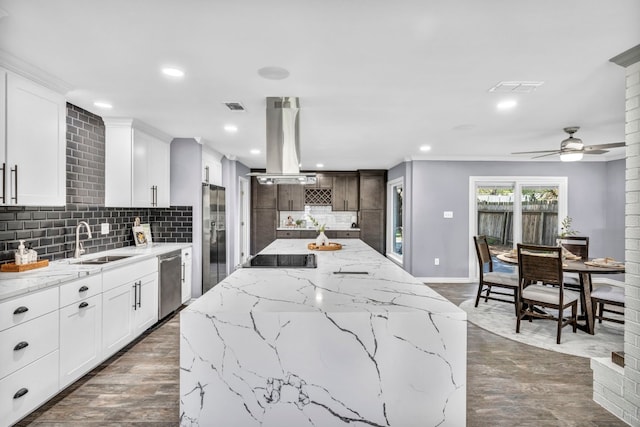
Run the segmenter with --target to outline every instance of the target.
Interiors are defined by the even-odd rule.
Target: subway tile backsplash
[[[25,240],[25,245],[36,250],[40,259],[56,260],[73,256],[75,241],[75,229],[78,222],[84,220],[90,224],[93,237],[89,240],[83,230],[80,237],[87,254],[134,245],[131,227],[136,217],[140,218],[142,223],[150,223],[154,242],[192,242],[192,206],[183,206],[164,208],[118,208],[104,207],[104,169],[105,141],[104,123],[100,117],[71,104],[67,104],[67,144],[66,155],[67,203],[65,207],[30,207],[10,206],[0,207],[0,263],[12,261],[19,240]],[[99,234],[101,223],[110,223],[110,232],[106,235]]]

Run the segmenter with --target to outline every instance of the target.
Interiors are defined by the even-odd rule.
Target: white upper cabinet
[[[221,164],[222,155],[214,153],[203,146],[202,151],[202,182],[215,185],[222,186],[222,162]]]
[[[66,201],[66,102],[63,95],[13,73],[0,69],[0,161],[2,168],[0,175],[2,183],[0,190],[0,205],[51,206],[64,206]]]
[[[132,119],[124,119],[104,118],[105,126],[105,205],[116,207],[168,207],[170,202],[170,138],[160,132]]]

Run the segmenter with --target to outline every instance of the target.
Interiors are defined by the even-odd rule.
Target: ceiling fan
[[[569,134],[569,137],[562,141],[559,150],[551,150],[520,152],[515,152],[511,154],[540,154],[531,158],[535,158],[533,159],[559,154],[562,161],[576,161],[581,160],[584,154],[603,154],[608,152],[608,149],[620,147],[624,147],[626,143],[620,142],[585,146],[582,140],[578,138],[574,138],[573,134],[579,130],[579,126],[574,126],[570,127],[565,127],[564,131]]]

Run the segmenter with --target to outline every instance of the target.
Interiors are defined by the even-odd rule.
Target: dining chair
[[[622,319],[604,316],[604,313],[611,313],[624,316],[624,312],[605,308],[605,305],[612,305],[624,309],[625,303],[625,291],[623,287],[606,284],[596,284],[591,294],[591,299],[593,306],[594,317],[598,319],[598,323],[602,323],[603,320],[624,324],[624,320]]]
[[[519,287],[517,274],[513,273],[499,272],[494,271],[493,260],[492,260],[486,235],[473,236],[479,265],[479,281],[475,304],[477,308],[480,298],[484,298],[486,303],[489,299],[514,304],[516,316],[518,314],[517,307],[517,296]],[[511,299],[506,299],[506,297],[511,297]]]
[[[577,307],[578,295],[572,292],[566,292],[564,288],[562,257],[562,248],[558,246],[546,246],[517,244],[517,249],[519,273],[518,311],[516,329],[516,333],[520,332],[521,319],[527,317],[531,323],[532,318],[541,318],[557,320],[557,329],[556,342],[560,344],[562,327],[572,325],[574,334],[577,328]],[[571,316],[565,320],[565,313],[566,308],[571,308]],[[557,316],[544,310],[545,308],[558,311]],[[542,311],[535,307],[543,307]]]

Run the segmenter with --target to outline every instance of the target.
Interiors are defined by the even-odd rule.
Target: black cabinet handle
[[[181,282],[184,283],[185,281],[185,263],[182,263],[182,273]]]
[[[25,395],[30,391],[26,388],[22,388],[16,392],[13,397],[15,399],[21,398],[21,397]]]
[[[89,290],[89,288],[85,285],[84,285],[80,287],[78,291],[81,292],[85,292]]]
[[[134,291],[134,302],[133,306],[134,310],[137,310],[137,283],[136,281],[132,287]]]
[[[11,200],[15,200],[15,204],[18,204],[18,166],[16,163],[15,168],[11,168],[11,173],[15,172],[15,178],[14,185],[15,193],[15,197],[11,197]]]
[[[137,282],[138,290],[138,301],[137,303],[138,307],[141,307],[141,281],[139,281]]]
[[[28,307],[22,306],[21,306],[16,309],[15,309],[13,314],[15,315],[24,313],[28,311],[29,310]]]
[[[27,347],[28,345],[29,347],[29,343],[25,341],[22,341],[16,345],[13,350],[16,351],[18,351]]]
[[[80,302],[79,306],[80,310],[82,308],[88,307],[89,305],[86,301],[81,303]]]

